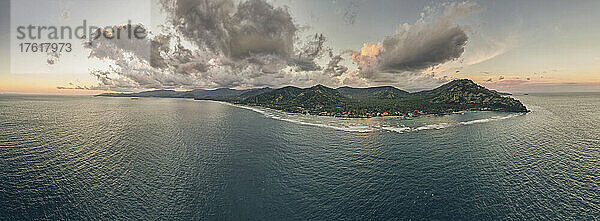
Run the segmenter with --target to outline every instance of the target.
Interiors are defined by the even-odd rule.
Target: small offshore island
[[[198,100],[209,100],[220,101],[251,106],[257,106],[280,110],[287,112],[336,117],[361,118],[388,116],[410,117],[440,115],[466,111],[479,111],[528,112],[527,108],[519,101],[513,98],[506,96],[507,94],[487,89],[467,79],[461,79],[452,81],[435,89],[411,93],[389,86],[361,88],[342,87],[335,89],[320,85],[302,89],[297,87],[289,86],[277,89],[265,88],[242,90],[226,89],[207,90],[199,89],[188,91],[158,90],[135,93],[104,93],[96,96],[117,97],[150,97],[173,98],[192,98]]]

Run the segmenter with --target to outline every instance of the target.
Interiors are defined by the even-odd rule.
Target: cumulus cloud
[[[287,10],[283,8],[275,8],[271,5],[261,0],[250,0],[239,5],[236,12],[232,17],[232,23],[231,27],[225,26],[231,33],[230,46],[230,52],[232,57],[247,57],[257,53],[272,53],[287,56],[293,53],[293,45],[296,29],[291,16]]]
[[[325,48],[325,43],[328,39],[322,34],[316,34],[313,36],[309,36],[305,44],[297,50],[297,55],[291,60],[292,64],[296,64],[298,71],[314,71],[321,70],[321,67],[315,63],[315,59],[321,58],[325,53],[332,54],[332,48]]]
[[[326,69],[324,71],[325,73],[330,75],[334,77],[337,77],[342,75],[348,71],[348,69],[347,67],[340,64],[344,59],[341,55],[337,55],[333,57],[328,64]]]
[[[331,86],[348,85],[352,86],[393,85],[406,89],[428,89],[442,84],[448,80],[420,73],[426,69],[459,58],[462,54],[468,39],[465,31],[468,27],[456,25],[457,20],[477,10],[477,5],[470,2],[445,4],[441,13],[429,12],[415,23],[401,25],[395,33],[386,37],[382,43],[364,45],[362,51],[334,55],[332,49],[327,46],[327,37],[321,34],[310,35],[302,41],[298,36],[302,29],[296,24],[286,8],[275,7],[264,0],[251,0],[239,2],[232,0],[160,0],[168,21],[158,35],[146,31],[147,39],[119,40],[99,38],[88,41],[86,47],[91,50],[90,57],[107,61],[108,68],[91,71],[100,83],[90,89],[121,90],[160,88],[200,88],[281,86],[285,85],[308,86],[323,84]],[[357,70],[350,70],[345,61],[347,55],[356,64]],[[124,29],[119,24],[111,30]],[[145,27],[140,23],[131,28]],[[98,33],[108,31],[99,28]]]
[[[377,71],[389,72],[420,71],[449,61],[461,57],[468,39],[465,29],[468,27],[455,25],[455,21],[472,13],[477,9],[477,5],[472,2],[464,2],[462,3],[451,3],[447,5],[441,15],[430,19],[423,17],[414,24],[402,24],[394,34],[385,38],[381,52],[376,55],[376,65]],[[373,61],[362,61],[370,57],[357,57],[360,59],[355,59],[364,71],[372,72]],[[365,76],[373,76],[369,74]]]
[[[126,54],[130,54],[136,57],[150,62],[151,41],[147,38],[137,38],[132,36],[128,36],[128,34],[133,35],[133,31],[137,29],[143,31],[139,36],[148,36],[147,29],[143,24],[136,24],[134,25],[115,25],[105,28],[103,27],[96,29],[96,31],[89,36],[88,41],[83,44],[85,48],[91,49],[90,57],[95,57],[101,59],[109,59],[116,60],[121,59]]]
[[[405,83],[409,83],[423,87],[433,87],[445,82],[445,78],[437,78],[433,75],[420,74],[425,70],[442,64],[460,58],[465,50],[468,38],[466,31],[470,27],[457,25],[456,21],[479,10],[478,4],[471,2],[464,2],[460,3],[448,3],[443,5],[443,10],[439,13],[432,8],[427,7],[419,20],[413,24],[401,24],[394,34],[387,36],[381,44],[365,44],[360,52],[353,52],[352,59],[359,69],[358,76],[375,83],[393,83],[399,86],[414,87]]]
[[[380,43],[375,44],[365,43],[362,48],[360,52],[353,52],[351,57],[355,63],[358,67],[359,71],[358,72],[359,76],[368,79],[375,79],[380,72],[379,66],[380,62],[378,56],[384,46]]]
[[[378,58],[380,62],[380,70],[387,71],[393,72],[398,71],[411,71],[420,70],[440,64],[456,58],[459,58],[462,54],[468,38],[465,32],[459,26],[451,27],[446,26],[442,23],[438,23],[430,25],[425,25],[425,23],[420,23],[416,25],[410,25],[406,24],[402,25],[395,35],[387,37],[383,43],[384,47],[383,52]]]
[[[161,33],[156,35],[149,34],[147,39],[119,40],[99,38],[86,43],[91,52],[89,57],[110,61],[112,65],[107,69],[93,71],[100,84],[98,88],[114,90],[125,90],[135,88],[200,88],[274,86],[279,86],[294,83],[323,81],[324,69],[315,62],[325,54],[330,53],[331,49],[325,46],[327,38],[322,33],[311,36],[302,42],[298,40],[297,33],[299,29],[286,8],[277,8],[263,0],[251,0],[238,3],[231,0],[164,0],[160,2],[166,12],[169,22]],[[123,27],[115,25],[114,30]]]
[[[236,58],[247,58],[255,54],[268,53],[277,54],[283,56],[290,56],[293,52],[294,47],[293,43],[297,28],[287,9],[283,8],[276,8],[262,0],[250,0],[237,4],[231,0],[179,0],[175,1],[167,0],[162,0],[161,3],[168,16],[170,22],[174,29],[186,39],[195,43],[199,48],[208,50],[220,55]]]

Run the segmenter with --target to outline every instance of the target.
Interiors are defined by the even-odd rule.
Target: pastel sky
[[[321,80],[317,71],[300,74],[293,72],[294,76],[309,76],[310,81],[299,81],[297,77],[275,83],[269,82],[271,78],[261,76],[251,81],[243,81],[228,79],[208,83],[201,79],[196,84],[151,84],[135,89],[142,90],[160,87],[182,89],[193,87],[213,88],[223,86],[240,87],[292,85],[302,86],[306,84],[321,83],[334,87],[352,83],[348,79],[355,74],[366,76],[362,86],[388,84],[400,87],[427,88],[427,85],[407,85],[419,84],[420,80],[407,82],[405,77],[374,77],[362,72],[367,68],[353,62],[350,51],[360,51],[365,43],[384,43],[383,47],[390,51],[385,43],[387,37],[399,33],[405,23],[414,30],[419,26],[419,21],[447,16],[453,27],[458,25],[468,36],[462,52],[448,60],[442,59],[433,67],[423,68],[419,66],[411,69],[410,79],[415,79],[414,75],[422,75],[436,79],[469,78],[485,86],[503,91],[518,92],[600,91],[600,24],[600,1],[570,1],[536,0],[470,1],[474,4],[469,11],[456,16],[446,14],[443,8],[449,4],[435,1],[363,0],[275,0],[267,1],[275,7],[287,7],[296,27],[300,27],[296,33],[300,40],[320,32],[327,38],[326,46],[332,48],[332,54],[339,54],[343,59],[340,64],[348,67],[348,71],[333,76],[340,79],[340,83]],[[62,65],[71,69],[57,73],[11,73],[11,39],[15,33],[11,28],[11,9],[10,0],[0,0],[0,92],[55,93],[71,93],[94,94],[108,88],[94,87],[101,79],[97,76],[90,74],[88,65],[104,65],[94,60],[87,64],[76,59],[87,58],[88,51],[77,52],[70,61],[68,57],[61,59]],[[70,5],[69,12],[73,14],[78,11],[85,13],[87,19],[100,23],[113,24],[122,23],[123,18],[135,17],[135,13],[128,13],[133,7],[126,4],[112,4],[120,6],[120,10],[110,10],[103,1],[90,1],[85,4],[75,4],[64,1],[55,1],[59,8],[64,5]],[[145,12],[152,15],[150,30],[158,32],[158,25],[165,23],[167,15],[160,11],[157,0],[147,3],[153,7]],[[326,56],[313,59],[325,70],[330,59]],[[34,9],[31,16],[43,16],[43,9]],[[67,88],[79,86],[95,90],[68,89]],[[223,74],[231,78],[247,75]],[[210,77],[218,78],[220,72]],[[134,0],[132,4],[144,4]],[[55,23],[63,22],[58,17]],[[388,62],[385,57],[381,62]],[[400,72],[394,70],[392,75]],[[354,72],[359,67],[364,68]]]

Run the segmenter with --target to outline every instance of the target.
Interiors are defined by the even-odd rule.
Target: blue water
[[[478,112],[417,119],[340,119],[287,114],[275,111],[243,108],[217,102],[150,98],[137,99],[76,96],[0,95],[0,219],[110,219],[277,220],[308,220],[473,219],[479,220],[521,219],[598,220],[600,216],[600,94],[543,94],[518,97],[532,112],[524,115],[490,112]]]

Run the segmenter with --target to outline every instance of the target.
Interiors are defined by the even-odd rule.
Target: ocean
[[[410,119],[393,118],[347,119],[289,114],[272,110],[237,106],[221,102],[160,98],[125,98],[3,94],[0,98],[0,220],[40,219],[45,220],[69,219],[104,220],[124,219],[161,220],[442,220],[548,220],[600,220],[600,93],[566,93],[517,96],[532,112],[525,114],[490,112],[476,112]]]

